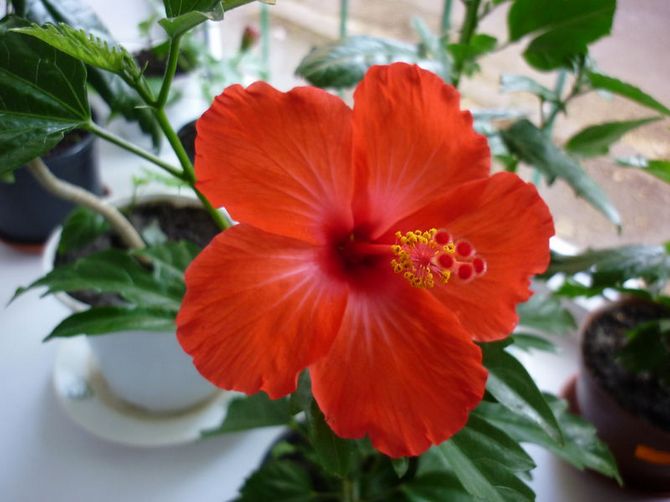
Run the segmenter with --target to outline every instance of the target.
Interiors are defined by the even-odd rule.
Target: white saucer
[[[225,417],[229,401],[236,393],[221,391],[203,403],[179,413],[158,415],[143,411],[131,405],[121,402],[109,393],[105,383],[93,364],[89,346],[83,336],[61,341],[57,352],[53,375],[55,391],[66,413],[72,420],[91,433],[107,440],[127,445],[147,447],[165,446],[187,443],[200,439],[202,431],[217,427]]]

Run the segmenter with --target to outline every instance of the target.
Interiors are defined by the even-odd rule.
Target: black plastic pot
[[[39,245],[44,243],[51,232],[64,221],[67,214],[73,209],[74,205],[55,196],[46,191],[24,167],[15,171],[15,183],[0,183],[0,240],[17,245]],[[103,193],[99,173],[96,143],[94,135],[88,134],[79,141],[66,147],[59,146],[43,159],[54,175],[61,179],[77,185],[98,195]]]

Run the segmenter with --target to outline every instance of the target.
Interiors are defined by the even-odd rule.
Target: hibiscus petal
[[[487,372],[481,363],[481,352],[460,326],[456,318],[445,309],[427,291],[415,289],[408,284],[392,294],[370,294],[352,293],[340,331],[328,355],[310,367],[313,393],[333,431],[341,437],[354,438],[369,436],[375,448],[392,457],[418,455],[430,446],[446,440],[465,425],[469,413],[483,398]]]
[[[283,94],[264,82],[257,82],[246,89],[235,84],[224,91],[197,123],[196,154],[195,166],[198,187],[216,207],[225,206],[233,218],[269,232],[314,242],[323,236],[324,227],[345,225],[351,227],[351,202],[353,190],[351,167],[351,110],[338,98],[318,89],[302,87]]]
[[[355,214],[369,214],[369,221],[365,222],[378,229],[377,235],[382,234],[391,224],[423,207],[434,198],[462,183],[489,176],[490,155],[486,139],[473,131],[471,113],[459,110],[459,95],[455,88],[447,85],[435,74],[403,63],[398,63],[388,66],[373,66],[356,90],[353,116],[354,156],[357,168],[358,185]]]
[[[192,263],[186,273],[187,291],[177,319],[177,336],[184,350],[192,356],[196,367],[203,375],[218,386],[251,394],[263,389],[271,398],[278,398],[295,390],[297,374],[327,352],[339,328],[346,303],[346,289],[324,276],[318,263],[318,250],[300,241],[267,233],[246,225],[238,225],[218,235]]]
[[[469,282],[463,282],[453,277],[446,286],[437,286],[431,290],[447,307],[457,314],[461,324],[477,341],[492,341],[506,337],[517,324],[516,305],[530,298],[530,276],[545,271],[549,261],[549,239],[554,233],[553,221],[549,210],[533,185],[526,183],[512,173],[498,173],[490,178],[465,184],[397,225],[399,230],[418,228],[444,228],[456,238],[468,240],[487,263],[487,273]]]

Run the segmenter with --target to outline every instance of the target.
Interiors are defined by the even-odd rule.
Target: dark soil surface
[[[219,231],[207,212],[201,209],[192,207],[174,207],[166,203],[159,202],[135,206],[126,211],[130,221],[137,230],[141,231],[157,224],[169,241],[185,240],[190,241],[203,249]],[[94,241],[80,249],[57,255],[55,259],[55,266],[70,263],[87,255],[113,247],[120,249],[124,247],[116,234],[107,233],[100,236]],[[123,299],[117,295],[106,293],[102,294],[91,291],[70,292],[70,295],[78,300],[93,306],[120,306],[125,305]]]
[[[662,429],[670,431],[670,389],[663,387],[653,375],[644,372],[634,373],[628,370],[617,361],[617,357],[626,340],[626,332],[641,323],[653,320],[668,314],[668,310],[659,305],[639,300],[634,300],[620,305],[618,309],[610,309],[590,323],[585,333],[582,347],[584,362],[599,383],[622,407],[635,414],[641,416]]]

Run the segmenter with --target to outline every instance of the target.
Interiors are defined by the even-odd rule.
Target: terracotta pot
[[[580,369],[576,382],[576,403],[579,413],[596,427],[599,436],[610,448],[617,462],[625,485],[647,491],[670,492],[670,431],[665,430],[643,417],[621,405],[616,398],[595,376],[594,369],[587,364],[585,355],[586,339],[591,333],[590,328],[600,322],[604,316],[620,309],[622,305],[628,305],[643,301],[636,299],[627,299],[608,306],[592,314],[585,324],[582,334],[582,345]]]
[[[87,337],[95,364],[110,390],[115,397],[140,409],[154,413],[176,413],[202,403],[216,393],[217,389],[199,374],[188,357],[179,346],[175,332],[126,331]],[[173,205],[199,207],[199,201],[181,196],[154,196],[141,199],[139,203],[169,201]],[[48,241],[44,256],[44,266],[47,271],[52,269],[61,230],[57,230]],[[60,293],[53,295],[74,312],[86,310],[89,306],[66,294]],[[116,204],[122,207],[129,204],[130,200],[121,200]]]

